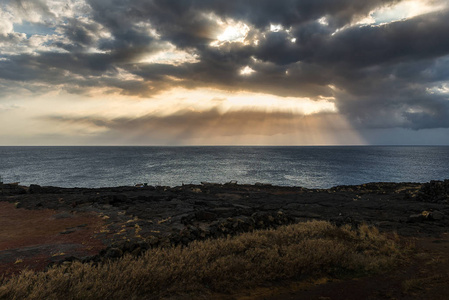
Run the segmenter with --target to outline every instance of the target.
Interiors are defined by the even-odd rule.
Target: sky
[[[449,145],[449,0],[118,0],[0,0],[0,145]]]

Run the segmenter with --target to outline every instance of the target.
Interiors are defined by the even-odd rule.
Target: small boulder
[[[204,211],[200,211],[195,213],[195,217],[197,220],[204,221],[213,221],[217,219],[217,215],[215,213]]]
[[[123,256],[123,251],[121,249],[117,248],[109,248],[106,252],[104,256],[106,258],[119,258]]]
[[[42,187],[40,185],[32,184],[31,184],[28,190],[30,194],[31,193],[38,193],[42,192]]]
[[[445,217],[443,213],[438,211],[434,211],[430,213],[428,217],[429,217],[430,220],[434,220],[436,221],[444,219],[444,217]]]

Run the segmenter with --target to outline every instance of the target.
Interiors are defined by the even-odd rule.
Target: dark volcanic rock
[[[149,248],[173,245],[186,245],[195,240],[222,237],[260,229],[273,228],[283,225],[312,220],[326,220],[339,225],[349,224],[355,226],[364,223],[375,225],[382,231],[395,231],[403,235],[431,235],[436,236],[449,230],[449,206],[447,201],[449,192],[449,180],[424,183],[371,183],[355,186],[340,186],[329,189],[307,189],[299,187],[279,187],[265,184],[259,185],[217,184],[205,183],[201,185],[185,185],[177,187],[119,187],[92,189],[45,187],[33,185],[28,188],[16,185],[1,185],[0,201],[20,203],[20,207],[27,209],[41,209],[48,208],[57,210],[56,218],[69,218],[80,212],[91,212],[100,215],[104,221],[104,229],[96,235],[107,247],[101,254],[84,260],[98,261],[105,258],[110,259],[125,254],[140,255]]]
[[[417,198],[421,201],[441,203],[448,203],[449,199],[449,180],[445,180],[443,181],[431,181],[427,183],[424,183],[418,193]]]
[[[430,212],[429,217],[429,219],[437,221],[442,220],[446,217],[445,216],[444,213],[437,211],[432,211],[434,212]]]
[[[43,188],[39,185],[31,184],[33,185],[30,185],[29,189],[29,193],[35,194],[40,193],[41,193],[42,189]]]
[[[107,249],[104,255],[104,258],[108,259],[113,258],[119,258],[123,256],[123,252],[122,250],[118,248],[113,247],[108,249]]]
[[[21,186],[17,184],[0,184],[0,195],[7,195],[5,196],[12,195],[17,195],[26,194],[27,190],[27,187]]]
[[[194,218],[200,221],[213,221],[217,219],[217,214],[213,213],[214,212],[203,211],[199,211],[194,214]]]

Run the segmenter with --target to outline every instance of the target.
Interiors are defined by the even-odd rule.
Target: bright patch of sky
[[[358,22],[358,24],[365,25],[371,24],[374,25],[378,25],[392,22],[410,18],[420,15],[429,13],[437,11],[448,7],[448,2],[445,0],[424,1],[420,0],[405,0],[407,1],[402,1],[394,5],[382,7],[377,9],[370,13],[368,17]]]
[[[326,17],[321,17],[321,18],[317,20],[319,24],[320,23],[322,25],[327,26],[328,24],[329,26],[328,21]]]
[[[62,53],[67,51],[61,48],[54,46],[54,42],[62,42],[66,40],[66,38],[62,36],[58,35],[37,35],[37,34],[27,37],[25,33],[15,33],[10,35],[10,40],[0,41],[0,55],[9,55],[28,54],[32,54],[38,52],[42,52],[51,51],[57,53]]]
[[[427,89],[427,92],[431,94],[439,94],[449,96],[449,82],[445,82],[447,83],[443,83],[437,86],[432,87]],[[449,101],[449,98],[448,99]]]
[[[271,95],[254,93],[242,93],[237,95],[226,95],[227,99],[222,105],[228,109],[257,109],[265,111],[279,111],[279,110],[301,114],[308,115],[323,112],[336,112],[337,110],[332,100],[334,99],[313,100],[309,98],[281,97]]]
[[[222,31],[216,36],[216,40],[209,44],[214,47],[218,47],[226,43],[236,43],[234,42],[244,43],[250,29],[249,26],[242,22],[237,22],[233,20],[227,20],[226,22],[220,21],[217,22],[220,27],[221,27]]]
[[[331,97],[317,100],[313,100],[309,98],[287,97],[283,97],[259,93],[245,92],[234,93],[214,89],[200,88],[193,90],[189,90],[181,88],[176,88],[156,96],[146,103],[154,107],[153,112],[162,111],[165,113],[170,114],[177,110],[185,109],[200,110],[207,110],[213,107],[217,108],[221,111],[253,109],[263,111],[282,111],[308,115],[323,112],[337,112],[334,102],[335,99]],[[172,101],[167,101],[168,98]]]
[[[47,3],[50,10],[57,18],[65,17],[84,16],[88,15],[91,11],[90,7],[85,0],[68,0],[64,1],[58,0],[47,0]]]
[[[61,90],[55,89],[39,96],[22,96],[18,98],[11,99],[11,102],[2,104],[2,110],[16,110],[19,119],[26,119],[34,121],[49,115],[59,115],[63,112],[70,112],[70,116],[95,116],[107,118],[130,117],[137,117],[149,114],[156,115],[169,115],[181,110],[205,111],[215,107],[222,112],[247,109],[263,111],[282,111],[307,115],[322,112],[337,112],[333,98],[314,100],[309,98],[283,97],[259,93],[245,92],[236,93],[207,88],[200,88],[193,90],[181,88],[175,88],[147,99],[134,97],[134,101],[129,101],[131,97],[118,94],[107,94],[97,89],[96,93],[83,98],[78,95],[69,94]],[[127,76],[125,71],[122,76]]]
[[[97,94],[84,97],[67,93],[62,90],[54,89],[50,92],[39,96],[33,95],[22,95],[0,105],[0,114],[7,114],[8,118],[0,117],[0,144],[62,144],[85,143],[87,138],[93,138],[94,143],[98,142],[97,136],[109,130],[103,123],[91,123],[89,118],[107,121],[119,118],[128,118],[132,119],[150,116],[169,116],[183,111],[200,112],[206,112],[215,109],[222,114],[241,111],[280,112],[311,116],[310,122],[305,122],[311,126],[305,128],[304,132],[298,133],[299,136],[294,138],[281,135],[277,144],[284,144],[290,141],[302,141],[305,133],[317,138],[324,134],[314,126],[314,113],[325,112],[337,112],[332,99],[315,101],[308,98],[281,97],[259,93],[241,92],[227,92],[214,89],[202,88],[192,90],[181,88],[175,88],[148,99],[126,96],[118,94],[108,94],[97,88]],[[249,143],[247,136],[239,142],[239,136],[234,136],[229,140],[223,140],[222,135],[215,139],[208,134],[201,140],[192,140],[187,143],[194,144],[215,144],[221,141],[225,144]],[[52,116],[79,119],[79,122],[60,122],[56,127],[54,122],[47,119]],[[271,134],[267,140],[260,141],[261,144],[273,143]],[[260,132],[270,132],[268,124],[266,128],[259,128]],[[332,134],[319,142],[332,141]],[[290,123],[287,130],[298,127]],[[304,122],[299,117],[291,122]],[[255,144],[262,136],[258,135],[257,139],[250,142]],[[312,140],[311,144],[318,142]]]
[[[270,24],[270,31],[274,32],[278,32],[282,30],[283,30],[283,26],[279,24]]]
[[[172,43],[167,43],[167,46],[161,51],[144,56],[138,63],[150,63],[165,64],[176,65],[174,66],[180,65],[184,63],[194,63],[198,62],[198,55],[187,52],[183,50],[178,50]]]
[[[140,99],[136,101],[129,101],[128,97],[116,94],[107,95],[99,93],[95,98],[71,99],[73,96],[62,93],[52,93],[31,101],[26,101],[27,107],[23,111],[16,109],[15,116],[20,119],[24,126],[16,127],[15,133],[23,135],[31,131],[26,127],[33,126],[32,133],[38,135],[43,133],[70,137],[75,136],[71,141],[78,141],[90,137],[94,138],[109,130],[107,124],[118,118],[123,118],[132,120],[151,116],[158,117],[168,117],[189,111],[198,113],[216,110],[221,115],[231,114],[235,112],[261,112],[267,119],[254,121],[237,119],[238,124],[245,125],[244,129],[248,131],[248,124],[255,124],[258,130],[250,130],[256,135],[251,138],[246,133],[242,133],[243,138],[239,135],[231,135],[230,140],[223,136],[210,136],[209,128],[203,133],[204,127],[198,128],[192,140],[183,141],[188,144],[265,144],[270,143],[279,144],[294,143],[310,144],[337,143],[340,138],[336,136],[335,127],[343,131],[343,137],[352,136],[351,144],[361,141],[347,122],[336,114],[332,114],[331,120],[320,120],[314,113],[335,113],[336,109],[332,99],[313,100],[308,98],[281,97],[259,93],[243,92],[236,93],[207,88],[200,88],[193,90],[181,88],[176,88],[169,91],[156,95],[150,99]],[[284,113],[301,116],[285,121],[269,118],[271,113]],[[55,120],[48,120],[52,116],[66,117],[70,120],[79,118],[79,121],[57,123],[60,125],[48,128],[49,124],[54,125]],[[270,128],[272,124],[278,127],[284,128],[286,133],[273,134]],[[212,124],[215,130],[229,132],[220,126],[220,119]],[[181,134],[186,128],[173,128]],[[154,139],[142,139],[140,136],[139,141],[149,141]],[[54,101],[60,99],[57,104],[50,106]],[[91,123],[91,119],[101,121]],[[189,128],[190,124],[184,124]],[[270,133],[267,137],[264,133]],[[179,139],[178,143],[184,142]],[[134,128],[132,133],[136,133]]]
[[[27,22],[38,25],[38,23],[44,24],[45,26],[52,27],[64,21],[64,18],[73,18],[79,16],[87,16],[91,10],[90,6],[83,0],[69,0],[65,1],[55,0],[48,0],[44,2],[29,0],[21,0],[23,1],[12,2],[8,5],[3,5],[2,9],[14,16],[13,23],[19,25]],[[25,24],[30,31],[25,33],[30,34],[34,30]]]
[[[37,23],[32,23],[25,21],[21,23],[15,23],[13,27],[15,32],[20,33],[24,33],[29,37],[32,35],[37,35],[35,34],[42,35],[50,35],[54,33],[54,28],[51,28],[43,24]]]
[[[284,28],[282,25],[278,24],[270,24],[269,31],[277,33],[278,32],[286,32],[288,36],[288,38],[292,43],[296,43],[297,39],[298,38],[293,37],[292,34],[292,28]],[[262,35],[265,39],[266,37],[265,33],[264,32]],[[321,18],[322,19],[326,17]]]
[[[240,70],[240,74],[243,75],[250,75],[256,71],[254,70],[248,66],[246,66]]]
[[[54,52],[59,53],[67,51],[55,45],[71,43],[64,35],[64,31],[62,27],[66,24],[68,18],[73,18],[82,23],[91,25],[93,21],[88,18],[91,8],[84,0],[70,0],[66,1],[54,0],[49,0],[45,2],[40,2],[29,0],[24,0],[19,2],[12,2],[0,5],[0,36],[8,37],[0,42],[0,55],[29,54],[39,52]],[[97,40],[104,38],[110,38],[111,34],[103,30],[98,30],[93,38]],[[86,52],[91,53],[95,53],[100,52],[95,48],[86,48]]]
[[[218,40],[224,42],[222,41],[233,42],[243,42],[249,30],[249,28],[246,24],[240,23],[235,24],[237,25],[233,25],[226,27],[225,31],[217,37]]]
[[[5,36],[9,33],[13,32],[13,21],[15,18],[11,12],[7,10],[5,5],[4,4],[0,6],[0,35]]]

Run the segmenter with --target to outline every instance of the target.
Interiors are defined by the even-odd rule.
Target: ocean
[[[140,183],[147,183],[151,185],[178,186],[184,184],[206,182],[223,183],[235,181],[241,184],[267,183],[284,186],[299,186],[309,188],[327,188],[338,185],[352,185],[373,182],[424,182],[449,178],[449,147],[441,146],[362,146],[310,147],[254,147],[250,146],[170,147],[13,147],[0,147],[0,175],[4,183],[17,182],[24,185],[37,184],[45,186],[74,187],[95,187],[128,186]]]

